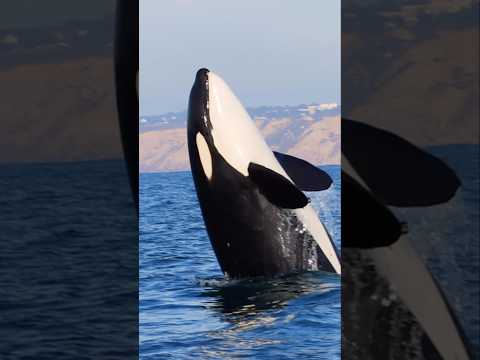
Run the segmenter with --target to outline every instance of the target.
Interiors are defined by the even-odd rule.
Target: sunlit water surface
[[[140,178],[140,355],[142,359],[234,359],[241,358],[264,359],[340,359],[340,277],[332,274],[316,272],[266,279],[224,280],[208,238],[198,204],[192,178],[189,172],[142,174]],[[322,168],[331,174],[335,184],[327,191],[309,194],[315,207],[339,248],[340,240],[340,166],[327,166]]]

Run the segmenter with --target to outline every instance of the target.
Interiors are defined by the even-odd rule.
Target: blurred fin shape
[[[342,118],[342,137],[349,140],[342,142],[342,153],[349,161],[355,170],[378,199],[387,205],[402,207],[430,206],[440,204],[449,201],[455,194],[460,185],[460,181],[454,171],[438,158],[424,151],[398,136],[392,133],[352,120]]]

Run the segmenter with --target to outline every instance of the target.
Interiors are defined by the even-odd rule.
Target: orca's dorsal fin
[[[261,193],[273,204],[279,207],[291,209],[302,208],[308,204],[309,200],[292,182],[280,174],[270,169],[255,163],[250,163],[248,167],[249,178],[257,185]]]
[[[454,196],[460,185],[460,181],[453,170],[448,167],[443,161],[412,144],[399,136],[387,131],[356,121],[342,118],[341,129],[342,136],[349,140],[342,142],[342,152],[354,169],[370,189],[384,204],[401,207],[418,206],[430,206],[446,202]]]
[[[276,158],[282,166],[288,175],[300,190],[305,191],[320,191],[328,189],[332,183],[331,177],[324,171],[318,168],[306,161],[293,156],[277,152],[273,152]]]

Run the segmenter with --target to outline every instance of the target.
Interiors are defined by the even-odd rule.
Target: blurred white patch
[[[0,43],[12,45],[18,44],[19,42],[18,38],[15,35],[11,34],[7,34],[0,42]]]

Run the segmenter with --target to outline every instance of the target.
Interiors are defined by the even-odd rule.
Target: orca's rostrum
[[[216,74],[206,69],[199,69],[190,94],[187,125],[189,154],[192,173],[202,213],[210,240],[222,270],[227,276],[236,278],[241,277],[271,275],[312,270],[319,270],[340,273],[340,263],[337,252],[330,236],[302,191],[320,191],[330,187],[332,180],[326,173],[305,161],[288,155],[272,152],[243,106],[224,81]]]

